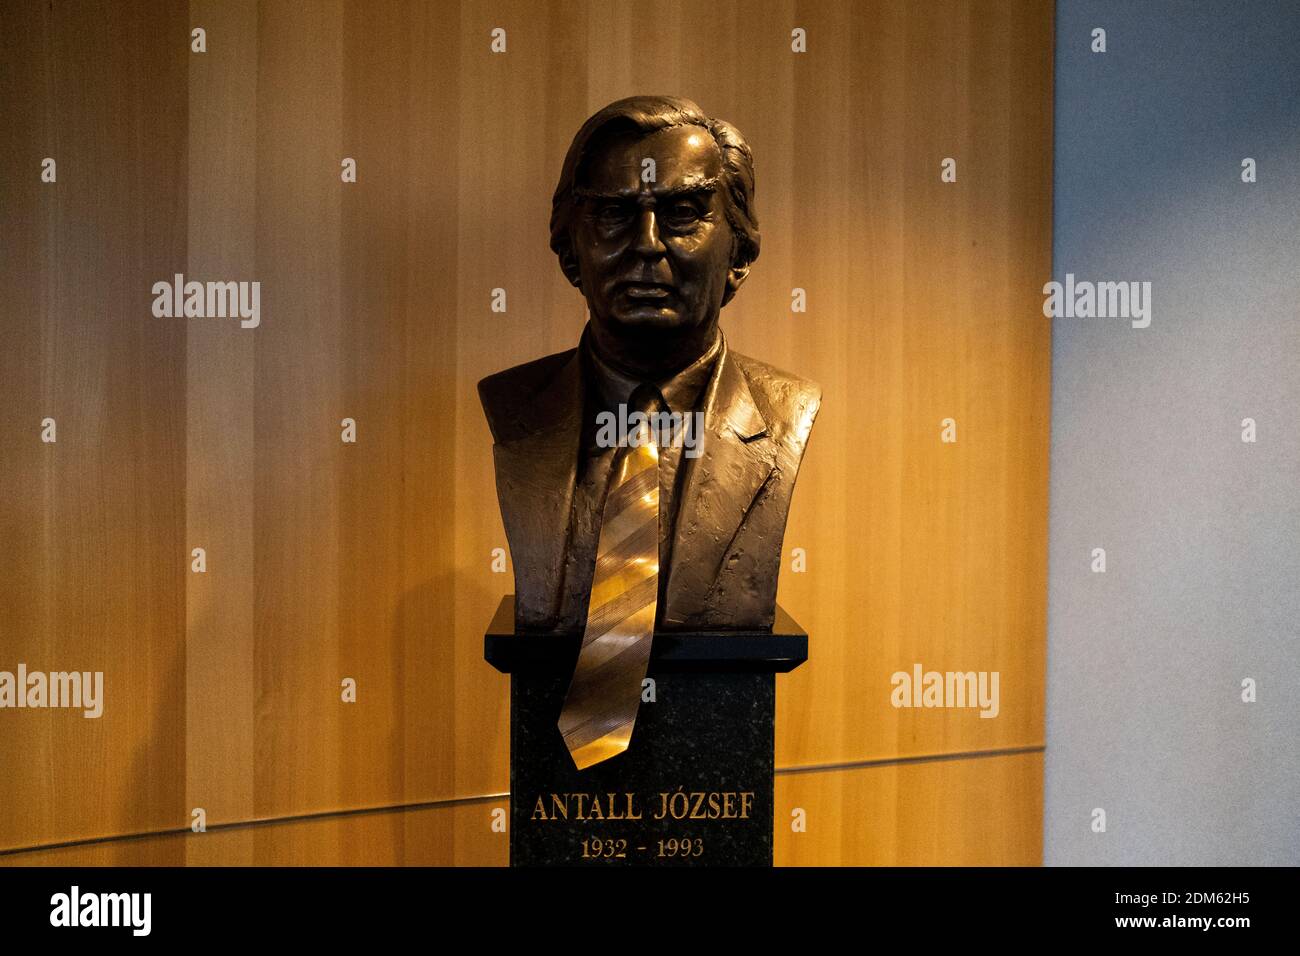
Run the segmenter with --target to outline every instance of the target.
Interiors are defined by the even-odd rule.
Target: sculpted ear
[[[749,274],[750,268],[748,265],[743,267],[734,267],[728,270],[726,282],[726,287],[722,301],[722,305],[726,305],[734,296],[737,291]]]
[[[581,275],[577,258],[573,250],[571,242],[566,242],[563,248],[558,254],[559,261],[561,269],[567,279],[573,286],[581,291]]]

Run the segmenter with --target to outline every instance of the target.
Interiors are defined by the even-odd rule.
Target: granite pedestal
[[[513,596],[504,597],[485,638],[485,660],[511,676],[511,795],[510,858],[512,866],[772,865],[775,674],[793,669],[807,658],[807,634],[778,606],[773,631],[656,633],[647,676],[653,679],[653,702],[643,697],[628,752],[582,771],[575,769],[556,725],[581,644],[581,635],[515,633]]]

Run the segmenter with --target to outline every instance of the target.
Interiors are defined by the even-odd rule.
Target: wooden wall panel
[[[826,772],[778,774],[776,781],[773,860],[779,866],[1038,866],[1042,859],[1043,754],[1037,752],[996,756],[880,765]],[[804,811],[806,829],[797,833],[791,827],[795,808]]]
[[[166,826],[182,812],[185,781],[185,585],[186,373],[184,324],[160,322],[151,313],[151,285],[184,263],[187,102],[186,9],[142,3],[92,3],[76,6],[35,3],[0,7],[0,35],[4,36],[2,146],[3,291],[0,295],[0,505],[4,535],[0,564],[0,670],[103,672],[105,712],[97,720],[63,709],[0,710],[0,847]],[[43,158],[56,159],[56,183],[40,182]],[[42,443],[42,419],[55,419],[57,442]]]
[[[768,333],[780,301],[737,297],[733,341],[823,382],[826,392],[793,505],[786,545],[808,548],[809,572],[783,575],[780,599],[809,628],[812,663],[784,679],[779,704],[778,766],[1039,744],[1042,739],[1044,645],[1049,329],[1041,317],[1039,291],[1050,267],[1050,11],[1021,5],[878,4],[867,17],[827,4],[799,8],[819,60],[799,62],[794,82],[803,137],[790,157],[795,211],[789,228],[767,234],[792,248],[788,286],[808,289],[809,313],[780,323],[799,329],[793,337],[773,340]],[[1000,671],[1003,708],[997,720],[958,710],[897,710],[889,705],[889,676],[920,661],[927,669]],[[941,420],[957,420],[957,443],[940,443]],[[940,182],[940,161],[957,159],[957,182]]]
[[[0,664],[109,670],[109,712],[98,722],[54,712],[0,712],[0,848],[188,825],[194,806],[216,823],[499,793],[507,785],[507,680],[481,662],[481,632],[511,576],[491,572],[491,549],[506,546],[494,495],[490,439],[473,386],[485,373],[574,344],[586,315],[546,246],[550,197],[568,138],[593,109],[631,92],[679,92],[741,127],[756,151],[762,257],[722,322],[734,348],[820,381],[826,394],[793,504],[779,599],[812,633],[811,663],[780,680],[777,766],[803,767],[1036,746],[1042,744],[1049,332],[1038,306],[1050,263],[1051,3],[1021,3],[584,2],[196,2],[4,5],[3,142],[12,173],[2,184],[3,371],[0,588]],[[957,773],[991,794],[1032,784],[1041,761],[1017,757],[952,763],[852,770],[862,807],[902,807],[907,786]],[[150,316],[150,284],[173,274],[262,282],[262,326]],[[989,721],[970,710],[894,710],[889,675],[919,662],[928,669],[999,671],[1002,713]],[[816,829],[782,860],[891,859],[883,844]],[[172,839],[191,863],[266,860],[252,829],[207,842]],[[309,827],[325,844],[293,844],[294,860],[333,859],[337,837]],[[1033,801],[1009,804],[1005,823],[1038,831]],[[781,778],[811,804],[825,773]],[[946,844],[958,847],[974,820],[954,811]],[[38,182],[42,156],[59,156],[59,183]],[[39,421],[59,417],[59,444],[39,443]],[[207,575],[189,574],[189,550],[208,547]],[[189,52],[190,27],[207,29],[208,53]],[[790,52],[791,28],[807,30],[808,53]],[[341,158],[357,159],[358,182],[340,182]],[[358,703],[340,702],[342,678],[358,681]],[[957,444],[939,442],[944,417],[957,419]],[[958,182],[940,182],[940,161],[957,159]],[[788,570],[793,547],[806,549],[807,573]],[[340,442],[342,418],[357,420],[357,443]],[[494,27],[507,30],[507,53],[489,51]],[[793,288],[807,290],[808,312],[790,312]],[[494,288],[506,289],[507,312],[489,310]],[[924,825],[896,808],[899,828]]]

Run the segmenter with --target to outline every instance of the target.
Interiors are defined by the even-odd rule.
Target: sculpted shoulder
[[[562,411],[549,406],[568,396],[566,389],[556,388],[577,351],[569,349],[499,371],[482,379],[478,384],[478,393],[495,442],[507,442],[544,425],[548,417]],[[740,353],[729,351],[728,356],[743,373],[758,408],[774,437],[798,453],[806,442],[821,403],[822,389],[817,383]]]
[[[821,403],[822,389],[819,384],[756,359],[731,351],[729,355],[744,373],[755,401],[774,436],[800,453],[806,443]]]
[[[536,417],[538,402],[576,353],[574,348],[505,369],[484,377],[477,385],[479,397],[494,439],[497,443],[508,441],[526,432]]]

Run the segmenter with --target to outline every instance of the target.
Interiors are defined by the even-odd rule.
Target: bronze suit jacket
[[[701,400],[705,428],[698,458],[682,458],[684,470],[659,626],[661,630],[769,629],[773,621],[783,536],[795,479],[821,399],[820,386],[728,349],[725,342]],[[479,381],[478,391],[493,437],[498,498],[514,565],[516,627],[521,630],[554,630],[559,615],[574,486],[577,479],[585,388],[577,348],[503,370]]]

